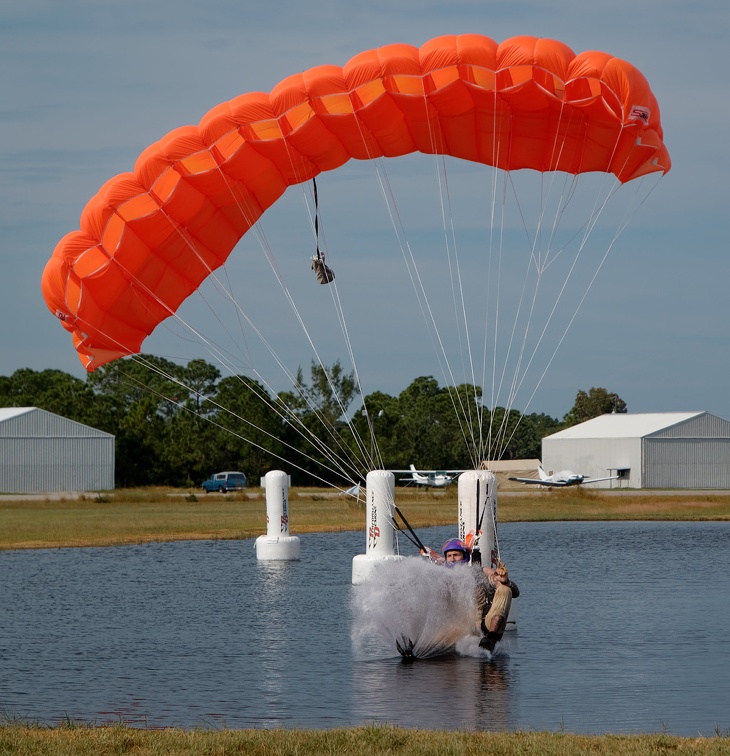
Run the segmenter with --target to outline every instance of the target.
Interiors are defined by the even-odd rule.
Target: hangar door
[[[644,440],[644,464],[643,487],[648,488],[711,489],[730,489],[730,439],[684,438],[653,438]]]

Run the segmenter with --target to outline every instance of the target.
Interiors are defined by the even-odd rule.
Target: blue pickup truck
[[[235,471],[228,471],[214,474],[207,480],[203,482],[202,487],[206,493],[217,491],[223,493],[245,489],[247,486],[247,479],[244,473]]]

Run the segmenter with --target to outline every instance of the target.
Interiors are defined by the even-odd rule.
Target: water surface
[[[301,535],[301,562],[256,562],[252,540],[172,543],[121,547],[0,552],[0,716],[52,723],[70,719],[96,723],[120,720],[142,726],[326,728],[376,722],[434,729],[504,730],[525,729],[594,733],[668,732],[688,736],[730,731],[730,571],[725,567],[730,540],[730,523],[504,523],[500,529],[501,553],[523,594],[518,601],[518,632],[505,635],[502,651],[492,659],[470,656],[404,664],[392,649],[366,653],[353,640],[351,557],[364,551],[364,533]],[[452,534],[448,527],[421,530],[421,539],[435,547]]]

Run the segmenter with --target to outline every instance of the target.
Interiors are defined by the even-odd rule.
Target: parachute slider
[[[323,284],[329,284],[334,280],[335,276],[334,272],[325,264],[324,255],[317,249],[317,254],[311,258],[312,265],[311,266],[315,272],[318,283]]]

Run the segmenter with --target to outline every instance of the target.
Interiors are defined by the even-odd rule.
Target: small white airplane
[[[444,487],[450,485],[464,470],[452,470],[436,471],[432,470],[426,471],[418,471],[412,463],[409,470],[390,470],[396,474],[410,474],[411,478],[402,478],[401,482],[429,487]]]
[[[620,476],[613,476],[597,478],[591,478],[587,476],[575,473],[569,470],[560,471],[549,476],[545,472],[541,466],[538,466],[539,479],[531,478],[526,478],[510,477],[509,480],[519,482],[526,484],[534,484],[549,487],[564,487],[592,483],[609,480],[616,480]]]

